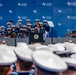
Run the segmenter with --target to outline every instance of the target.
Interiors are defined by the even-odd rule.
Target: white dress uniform
[[[33,63],[32,61],[32,57],[31,57],[33,53],[33,51],[28,48],[24,47],[17,47],[16,49],[15,47],[15,52],[18,58],[18,60],[16,64],[18,72],[23,72],[30,71]]]
[[[10,72],[11,65],[17,61],[17,57],[16,57],[15,53],[14,52],[11,51],[11,53],[10,52],[10,50],[8,49],[6,49],[0,48],[0,75],[8,75],[9,70]],[[12,54],[13,53],[14,54]]]
[[[35,75],[58,75],[59,72],[62,72],[66,70],[67,68],[67,64],[58,56],[47,51],[41,51],[43,50],[39,51],[41,50],[37,51],[34,52],[32,57],[34,62],[35,62],[36,67],[35,68]]]

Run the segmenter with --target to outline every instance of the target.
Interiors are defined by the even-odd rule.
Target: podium
[[[38,43],[43,44],[46,42],[43,40],[43,33],[31,33],[29,40],[29,43],[32,44]]]

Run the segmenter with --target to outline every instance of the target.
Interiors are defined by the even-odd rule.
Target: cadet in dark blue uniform
[[[18,75],[33,75],[32,71],[33,72],[31,69],[32,65],[33,65],[32,58],[33,51],[27,47],[27,48],[26,50],[26,45],[24,43],[25,47],[23,48],[24,47],[21,48],[17,47],[16,49],[15,47],[15,52],[18,58],[18,60],[16,64],[19,64],[15,66],[17,66],[17,69]],[[29,53],[28,54],[28,52],[29,52]]]
[[[29,34],[29,32],[27,29],[27,26],[25,25],[23,25],[23,28],[27,38]]]
[[[63,74],[60,74],[60,72],[64,72],[65,70],[67,70],[68,67],[67,67],[67,64],[65,63],[65,61],[63,61],[63,59],[58,56],[58,55],[54,54],[46,50],[39,50],[34,52],[32,56],[33,61],[35,63],[35,72],[34,75],[63,75]],[[70,73],[69,75],[71,75]],[[57,62],[57,63],[56,63]],[[62,63],[61,62],[62,62]],[[61,66],[62,65],[62,66]],[[68,71],[67,71],[68,72]],[[64,75],[65,75],[65,74]],[[67,75],[67,74],[66,74]]]
[[[50,30],[50,28],[48,24],[47,25],[47,20],[44,20],[43,22],[43,26],[48,33]]]
[[[26,25],[31,24],[31,20],[29,19],[26,20]]]
[[[5,30],[7,33],[7,28],[11,28],[11,22],[7,22],[7,26]]]
[[[23,28],[21,28],[19,34],[18,33],[18,38],[26,38],[27,37]]]
[[[27,29],[29,33],[28,32],[28,36],[30,36],[32,25],[33,24],[27,24]]]
[[[7,28],[10,28],[12,27],[14,21],[12,20],[11,20],[7,22],[7,27],[5,30],[7,33]]]
[[[7,28],[11,28],[11,22],[7,22]]]
[[[49,25],[47,24],[47,20],[44,20],[43,22],[43,26],[45,29],[45,38],[48,37],[49,37],[49,33],[50,29]]]
[[[7,28],[11,28],[11,22],[7,22],[6,24],[7,26],[5,30],[6,32],[7,30]]]
[[[27,24],[27,29],[30,33],[31,27],[32,29],[32,24]]]
[[[0,75],[13,75],[13,74],[10,74],[12,72],[12,68],[11,67],[13,63],[16,63],[17,59],[16,55],[15,54],[13,48],[12,51],[9,46],[8,47],[4,45],[3,49],[2,47],[0,47]],[[9,49],[6,48],[9,48]],[[10,50],[9,49],[10,49]],[[16,74],[15,74],[16,75]]]
[[[11,33],[12,35],[11,31],[11,28],[7,28],[6,36],[7,38],[11,38]]]
[[[21,25],[22,28],[22,20],[20,20],[22,19],[18,20],[18,25]]]
[[[35,19],[36,24],[37,22],[41,22],[40,21],[39,19]]]
[[[16,27],[17,32],[19,33],[20,32],[21,24],[17,24],[19,25]]]
[[[14,24],[11,29],[12,34],[11,37],[12,38],[16,38],[18,33]]]
[[[31,28],[31,33],[35,33],[35,28]]]
[[[1,38],[5,38],[6,37],[5,34],[6,36],[5,27],[3,26],[1,26],[1,32],[0,32],[1,34]]]

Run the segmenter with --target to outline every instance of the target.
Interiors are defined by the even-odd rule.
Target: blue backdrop
[[[23,24],[26,24],[26,19],[31,19],[31,23],[33,24],[34,23],[36,18],[40,19],[42,21],[45,19],[53,21],[55,27],[51,29],[52,32],[54,37],[65,37],[65,35],[67,31],[70,32],[72,31],[70,30],[76,29],[76,0],[0,0],[0,26],[3,25],[6,27],[7,27],[6,23],[11,19],[15,21],[14,22],[15,25],[18,19],[22,19],[23,20]],[[52,36],[50,31],[50,37]]]

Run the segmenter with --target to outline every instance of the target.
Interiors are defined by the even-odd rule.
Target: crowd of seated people
[[[16,25],[13,25],[13,21],[11,19],[7,24],[7,28],[6,28],[3,26],[0,27],[0,38],[21,38],[30,37],[30,34],[33,33],[41,33],[46,34],[47,37],[48,35],[48,34],[50,30],[50,28],[48,24],[47,25],[47,20],[43,20],[43,23],[41,23],[39,19],[36,19],[35,21],[35,25],[33,25],[31,24],[31,20],[29,19],[26,20],[26,25],[24,25],[22,24],[22,20],[21,19],[19,20],[18,21]]]

